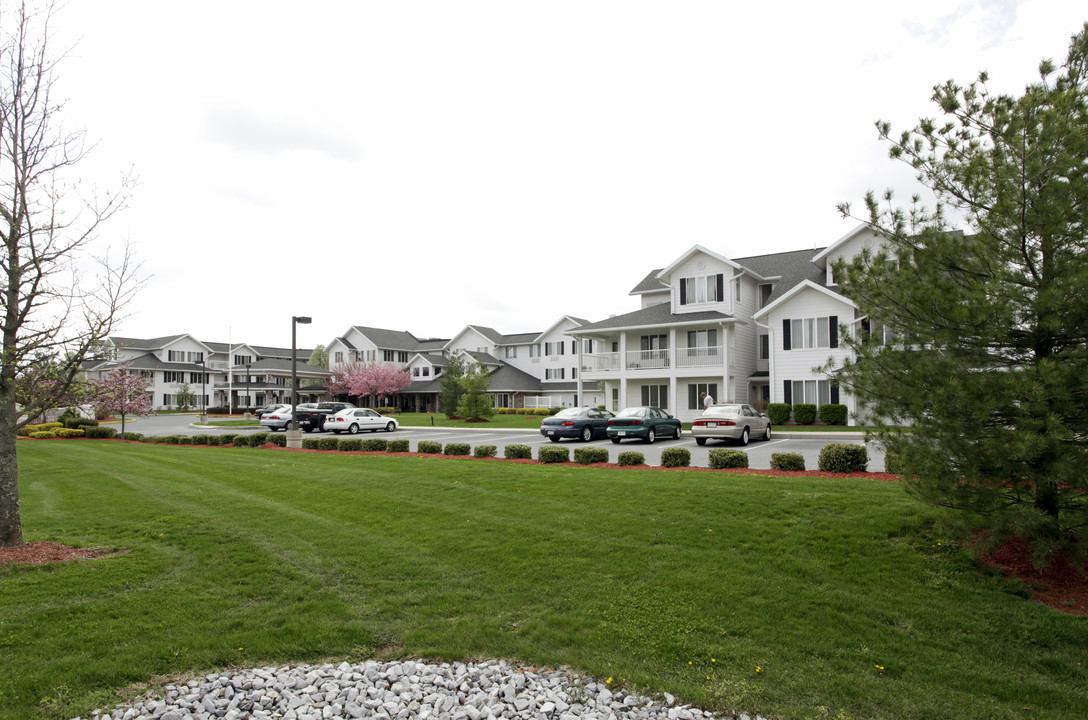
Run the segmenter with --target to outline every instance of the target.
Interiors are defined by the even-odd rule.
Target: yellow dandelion
[[[714,663],[716,663],[716,659],[715,658],[711,658],[711,662]]]
[[[613,682],[613,678],[611,676],[607,678],[606,683],[606,684],[610,684]]]
[[[757,673],[761,673],[762,671],[762,667],[760,666],[756,666],[756,671]]]

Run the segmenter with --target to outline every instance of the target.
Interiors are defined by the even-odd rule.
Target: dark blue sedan
[[[556,442],[563,438],[578,438],[587,442],[596,437],[605,437],[608,420],[614,416],[611,412],[597,408],[584,407],[563,409],[555,415],[544,419],[541,424],[540,433],[551,441]]]

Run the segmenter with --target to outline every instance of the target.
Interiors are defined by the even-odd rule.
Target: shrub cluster
[[[352,438],[350,439],[340,439],[338,443],[337,450],[344,452],[362,451],[362,440],[357,438]]]
[[[229,445],[233,443],[235,439],[238,435],[234,433],[226,433],[219,436],[221,445]]]
[[[81,428],[69,428],[65,427],[55,431],[58,437],[63,438],[67,438],[84,437],[84,430]]]
[[[842,404],[824,404],[819,407],[819,418],[822,423],[829,425],[847,425],[848,409],[846,405]]]
[[[24,436],[32,436],[32,433],[54,431],[65,426],[60,422],[49,422],[51,423],[29,424],[20,429],[17,434]]]
[[[863,472],[867,470],[868,460],[867,450],[864,445],[852,444],[833,443],[824,446],[819,453],[818,466],[819,470],[824,472],[843,473]]]
[[[797,403],[793,405],[793,414],[794,422],[799,425],[811,425],[815,423],[817,412],[817,405],[808,403]]]
[[[387,415],[392,414],[396,412],[395,408],[391,407],[379,407],[374,409],[380,414]]]
[[[144,441],[144,435],[140,433],[130,432],[125,432],[122,436],[125,440],[141,442]],[[97,433],[106,430],[112,431],[112,434],[102,435],[97,434],[93,435],[88,434],[88,437],[113,437],[117,432],[112,428],[96,428],[93,432]],[[214,444],[218,445],[222,441],[216,441]],[[85,431],[89,433],[92,431]]]
[[[37,430],[29,433],[29,437],[36,439],[52,439],[57,437],[57,431],[61,429],[59,428],[52,430]]]
[[[749,463],[748,456],[746,452],[734,449],[717,448],[709,451],[709,464],[711,468],[716,469],[743,468],[749,468]]]
[[[106,426],[100,426],[96,427],[88,427],[84,429],[84,436],[90,438],[112,438],[117,435],[117,431],[115,428]],[[130,433],[126,433],[127,436]]]
[[[791,410],[790,405],[783,403],[770,403],[767,408],[767,415],[773,425],[784,425],[789,421]]]
[[[495,457],[497,453],[497,446],[493,445],[482,445],[473,447],[473,456],[477,458],[484,458]]]
[[[805,470],[805,463],[803,455],[799,453],[772,453],[771,457],[770,468],[774,470],[793,471],[801,471]]]
[[[642,452],[634,451],[625,451],[619,453],[617,461],[619,466],[641,465],[645,464],[644,454]]]
[[[77,429],[87,427],[97,427],[99,424],[98,420],[92,418],[74,417],[68,417],[63,420],[64,429]]]
[[[538,452],[538,460],[542,463],[548,464],[553,463],[561,463],[570,461],[570,455],[568,447],[552,446],[541,447]]]
[[[378,451],[386,451],[388,448],[388,441],[383,438],[369,438],[360,441],[362,450],[371,452]]]
[[[451,456],[468,456],[471,450],[470,445],[466,443],[460,443],[452,442],[446,444],[444,449],[443,454]]]
[[[661,462],[664,467],[686,467],[690,466],[691,456],[689,449],[679,447],[669,447],[661,451]]]
[[[905,464],[902,455],[895,451],[891,450],[885,450],[884,462],[885,468],[885,472],[900,475],[904,474]]]
[[[387,450],[389,452],[409,452],[409,440],[405,439],[397,439],[388,441]]]
[[[539,408],[534,411],[533,414],[539,416],[543,416],[545,417],[556,414],[545,408]]]
[[[317,438],[317,449],[324,450],[337,450],[340,439],[334,435],[330,437]]]
[[[511,444],[504,447],[504,457],[508,459],[531,459],[531,450],[530,446],[521,444]]]
[[[416,452],[428,454],[438,454],[442,452],[442,444],[435,441],[429,441],[423,440],[418,443]]]
[[[609,454],[607,448],[597,447],[579,447],[574,450],[574,462],[585,465],[596,463],[609,461]]]
[[[211,445],[213,442],[209,439],[213,436],[204,434],[198,434],[191,436],[191,445]]]
[[[303,438],[302,443],[302,449],[311,449],[315,450],[320,449],[318,445],[318,438]]]

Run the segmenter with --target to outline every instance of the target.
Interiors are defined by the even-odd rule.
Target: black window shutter
[[[717,292],[716,297],[717,301],[720,302],[724,301],[724,275],[720,273],[716,275],[716,288]]]
[[[830,389],[830,400],[832,404],[839,404],[839,389],[838,384],[832,383]]]
[[[865,340],[867,339],[871,332],[870,327],[870,321],[867,317],[861,320],[861,327],[863,331]]]
[[[685,279],[681,279],[680,284],[680,304],[683,305],[687,304],[686,289],[687,283]]]
[[[792,380],[783,380],[783,393],[784,403],[788,405],[792,405]]]
[[[829,316],[829,330],[830,348],[838,348],[838,325],[837,327],[838,320],[837,316]]]
[[[783,350],[791,350],[791,321],[788,319],[783,319]]]

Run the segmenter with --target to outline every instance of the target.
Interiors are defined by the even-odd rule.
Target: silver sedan
[[[740,445],[747,445],[750,437],[754,436],[766,440],[770,440],[772,431],[771,423],[768,417],[746,404],[719,404],[706,409],[692,424],[692,433],[698,445],[705,445],[708,439],[736,440]]]

